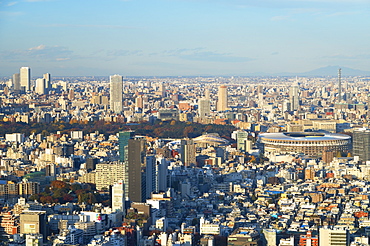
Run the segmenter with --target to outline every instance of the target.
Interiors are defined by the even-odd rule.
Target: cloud
[[[16,1],[12,2],[9,2],[6,6],[10,7],[11,6],[15,5],[19,2],[14,2]]]
[[[350,55],[334,54],[336,55],[325,56],[322,58],[338,59],[344,59],[348,60],[357,59],[370,59],[370,54],[364,54],[354,55]]]
[[[52,0],[23,0],[26,2],[47,2]]]
[[[8,61],[31,61],[29,60],[38,61],[62,61],[71,59],[73,52],[67,48],[62,46],[52,46],[41,45],[24,50],[16,50],[4,51],[0,52],[0,59]]]
[[[141,56],[143,55],[142,50],[125,50],[119,49],[117,50],[113,50],[107,51],[107,55],[110,56]]]
[[[42,25],[42,27],[66,27],[89,28],[95,28],[112,29],[135,29],[138,27],[134,27],[119,25],[88,25],[70,24],[49,24],[47,25]]]
[[[5,17],[13,17],[23,15],[23,12],[18,12],[4,11],[0,11],[0,18]]]
[[[254,59],[246,57],[235,56],[229,53],[221,53],[210,51],[205,50],[204,48],[199,48],[189,49],[183,48],[185,49],[166,50],[161,53],[162,55],[169,56],[173,56],[186,60],[198,61],[219,62],[246,62],[254,60]]]

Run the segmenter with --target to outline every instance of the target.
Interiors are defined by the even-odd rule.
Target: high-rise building
[[[142,186],[142,200],[147,199],[151,197],[151,193],[155,191],[156,187],[156,159],[154,155],[147,155],[145,158],[145,168],[143,168],[143,175],[141,176],[145,176],[145,184],[143,181]]]
[[[44,76],[43,77],[45,81],[45,86],[47,93],[51,88],[51,77],[50,73],[46,73],[42,75]]]
[[[194,140],[181,140],[181,159],[182,163],[186,166],[196,165],[196,147],[194,142],[192,141]]]
[[[124,173],[125,165],[121,163],[101,163],[96,165],[96,174],[95,179],[96,187],[99,191],[100,190],[104,188],[108,189],[110,185],[113,185],[119,181],[124,179]]]
[[[141,137],[135,137],[137,138],[132,138],[128,140],[128,144],[127,161],[124,165],[125,165],[124,175],[125,191],[126,196],[133,202],[141,202],[145,199],[143,193],[145,193],[142,188],[145,187],[144,184],[146,180],[143,177],[143,170],[145,167],[145,160],[146,142],[145,138]]]
[[[293,111],[299,110],[299,87],[297,83],[290,88],[289,95],[290,99],[291,109]]]
[[[133,131],[121,131],[123,132],[119,132],[118,140],[119,142],[119,160],[122,162],[127,161],[128,156],[127,151],[128,153],[128,143],[129,139],[133,137],[135,132]]]
[[[13,86],[13,90],[15,91],[19,91],[21,90],[20,77],[20,73],[16,73],[14,74],[13,75],[13,80],[12,78],[13,82],[12,80]]]
[[[210,100],[205,98],[203,98],[199,100],[198,105],[198,110],[199,118],[203,120],[208,116],[209,116],[210,112]]]
[[[218,93],[217,110],[218,111],[226,111],[228,108],[228,101],[227,86],[223,85],[222,84],[219,88]]]
[[[122,112],[122,111],[123,103],[122,105],[123,97],[123,80],[122,76],[118,75],[112,75],[114,76],[110,76],[110,108],[114,113],[118,113]]]
[[[359,156],[359,160],[362,161],[370,161],[370,129],[367,129],[364,128],[356,130],[353,133],[353,156]]]
[[[155,177],[155,184],[154,191],[158,193],[158,192],[167,190],[169,181],[168,180],[169,176],[168,175],[168,168],[170,161],[162,157],[158,157],[156,160]]]
[[[124,190],[125,192],[124,186],[124,182],[121,180],[120,180],[112,186],[112,211],[125,213],[125,195]]]
[[[36,80],[36,86],[35,91],[36,93],[41,95],[44,94],[45,94],[45,80],[42,78],[40,78]]]
[[[26,91],[30,90],[31,84],[31,71],[29,67],[21,67],[20,70],[20,81],[21,89],[25,91]]]
[[[237,131],[236,136],[237,145],[237,149],[242,151],[246,151],[246,148],[245,141],[248,140],[248,132],[244,131]]]
[[[320,228],[319,233],[319,245],[332,246],[348,246],[349,244],[349,234],[347,230],[337,229],[332,229]]]

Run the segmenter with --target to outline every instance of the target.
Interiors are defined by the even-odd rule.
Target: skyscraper
[[[291,106],[291,110],[294,111],[299,110],[299,88],[298,83],[296,83],[290,88],[289,93],[290,100]]]
[[[145,158],[146,142],[145,138],[141,137],[133,138],[128,140],[128,155],[127,162],[125,162],[124,179],[126,196],[133,202],[142,202],[145,198],[143,194],[146,191],[143,191],[144,184],[146,180],[143,177],[144,172],[142,171],[145,167]]]
[[[368,129],[363,128],[361,129],[355,130],[353,133],[353,155],[355,156],[359,156],[359,160],[362,161],[370,161],[370,130]]]
[[[46,92],[48,92],[51,88],[51,77],[50,73],[46,73],[43,75],[44,81],[45,79],[45,84]]]
[[[121,162],[127,161],[128,156],[127,151],[128,153],[128,143],[129,139],[133,137],[135,132],[133,131],[121,131],[123,132],[119,132],[119,157]]]
[[[228,101],[227,86],[221,85],[219,88],[218,93],[217,110],[218,111],[226,111],[228,108]]]
[[[30,90],[31,84],[30,86],[31,78],[31,72],[29,67],[21,67],[20,70],[20,81],[21,89],[25,91],[26,91]]]
[[[15,91],[19,91],[21,90],[20,77],[20,73],[17,73],[13,74],[13,90]]]
[[[122,105],[123,97],[123,80],[122,76],[118,75],[112,75],[114,76],[110,76],[110,108],[114,113],[118,113],[122,112],[122,108],[123,104]]]
[[[202,121],[203,120],[210,114],[210,100],[205,98],[203,98],[199,100],[198,105],[198,111],[199,117]]]
[[[192,141],[194,140],[181,140],[181,160],[185,166],[197,165],[196,164],[196,150],[195,143]]]
[[[120,212],[125,213],[125,195],[124,190],[125,192],[124,186],[124,182],[121,180],[120,180],[112,186],[112,211],[116,212]]]

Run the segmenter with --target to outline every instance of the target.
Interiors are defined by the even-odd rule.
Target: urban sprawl
[[[199,245],[204,246],[242,245],[251,246],[329,246],[333,245],[358,246],[369,245],[370,231],[370,132],[369,128],[370,106],[370,77],[362,76],[355,77],[345,76],[345,70],[323,77],[124,77],[120,75],[105,77],[53,77],[47,72],[41,78],[31,77],[31,67],[21,67],[19,72],[0,81],[0,245],[28,245],[185,246]]]

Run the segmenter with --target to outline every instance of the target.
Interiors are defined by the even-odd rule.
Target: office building
[[[20,233],[23,234],[42,234],[45,240],[47,235],[46,218],[46,211],[39,211],[25,210],[27,211],[23,211],[20,215]]]
[[[20,81],[21,89],[25,91],[29,91],[31,86],[31,71],[29,67],[21,67],[20,70]]]
[[[320,228],[319,233],[319,245],[332,246],[348,246],[349,244],[349,234],[347,230],[337,229],[332,229]]]
[[[237,145],[237,149],[241,151],[246,151],[246,146],[245,141],[248,140],[248,132],[244,131],[237,131],[236,136]]]
[[[13,90],[18,92],[19,91],[21,90],[20,77],[20,73],[15,73],[14,75],[13,73],[13,77],[12,81],[13,85]]]
[[[218,111],[224,111],[228,110],[228,101],[227,86],[222,85],[222,86],[219,87],[218,93],[217,110]]]
[[[291,107],[291,111],[295,111],[299,110],[300,103],[299,102],[299,88],[298,83],[297,83],[290,88],[289,93],[290,103]]]
[[[186,166],[196,165],[196,148],[195,144],[193,140],[181,140],[181,159],[182,163]]]
[[[97,190],[108,189],[110,185],[113,185],[119,181],[124,179],[124,169],[125,167],[123,163],[101,163],[96,165],[96,169],[95,180]]]
[[[170,161],[162,157],[157,157],[156,161],[155,174],[155,184],[154,191],[158,193],[158,192],[162,191],[166,191],[168,188],[169,181],[168,168]]]
[[[124,190],[125,192],[124,186],[124,182],[121,180],[120,180],[112,186],[112,211],[125,213],[125,195]]]
[[[121,113],[123,104],[122,105],[123,97],[123,80],[122,76],[118,75],[112,75],[114,76],[110,76],[110,109],[115,113]]]
[[[145,138],[141,137],[135,137],[137,138],[132,138],[128,140],[128,155],[127,162],[125,162],[124,176],[125,190],[126,195],[131,201],[136,202],[142,202],[144,198],[143,193],[146,194],[143,190],[145,180],[142,175],[143,175],[142,169],[145,168],[145,160],[146,142]]]
[[[119,132],[118,140],[119,142],[119,158],[120,162],[128,161],[127,160],[128,156],[127,151],[128,153],[128,142],[130,138],[134,137],[135,132],[133,131],[123,131]]]
[[[51,88],[51,77],[50,73],[47,73],[43,74],[43,79],[45,80],[45,84],[46,92],[48,92]]]
[[[370,161],[370,129],[362,128],[361,129],[355,130],[353,133],[353,156],[359,156],[359,160],[364,162],[366,161]]]
[[[45,80],[42,78],[40,78],[36,80],[36,86],[35,91],[36,93],[41,95],[44,94],[45,94]]]
[[[199,100],[198,105],[198,114],[200,119],[203,120],[208,116],[210,115],[210,100],[205,98],[203,98]]]
[[[86,168],[88,172],[92,171],[96,169],[96,165],[98,164],[99,160],[98,158],[94,158],[90,157],[91,158],[87,158],[86,161],[85,168]]]

